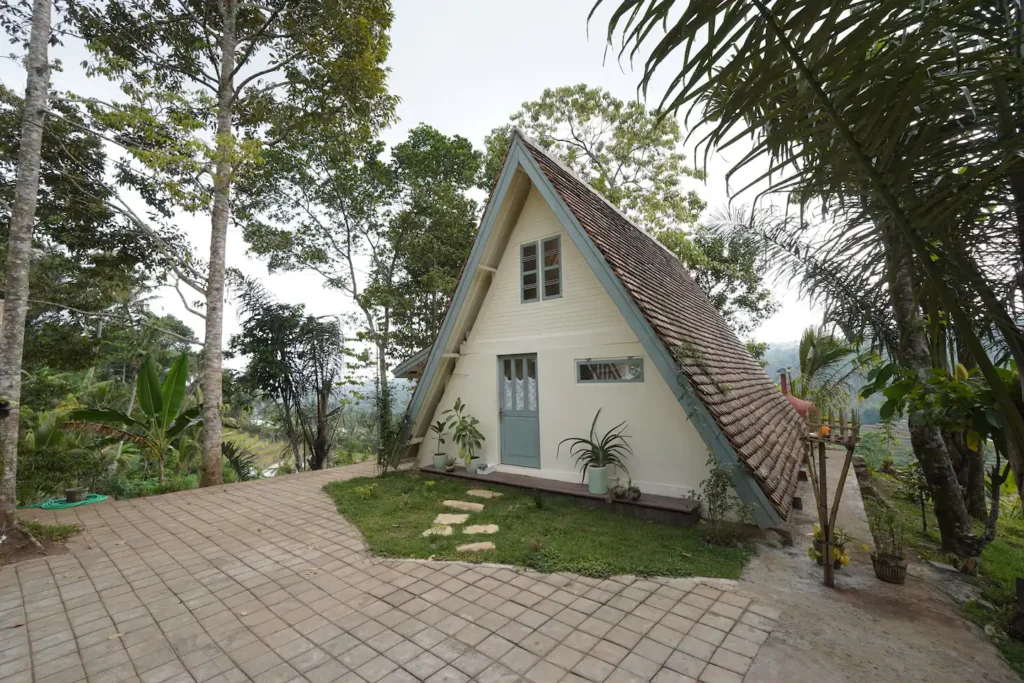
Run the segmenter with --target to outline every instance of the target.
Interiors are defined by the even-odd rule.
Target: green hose
[[[19,509],[32,508],[41,508],[47,510],[57,510],[71,508],[100,502],[107,500],[108,496],[97,494],[88,494],[84,500],[79,502],[67,503],[65,498],[56,498],[48,500],[44,502],[31,505],[19,506]]]

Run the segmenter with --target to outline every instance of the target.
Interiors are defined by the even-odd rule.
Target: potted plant
[[[88,487],[77,486],[65,488],[65,503],[76,503],[85,501],[88,495]]]
[[[849,537],[845,530],[837,526],[833,531],[832,537],[831,550],[833,565],[835,569],[848,565],[850,559],[845,550],[845,547]],[[814,537],[812,547],[808,549],[808,554],[810,558],[815,560],[818,565],[823,565],[824,561],[823,552],[824,541],[822,531],[819,525],[814,524]]]
[[[903,526],[895,510],[887,507],[884,512],[879,518],[873,519],[871,525],[877,551],[871,554],[872,564],[877,578],[883,581],[895,584],[904,584],[906,578],[907,566],[906,554],[903,543]]]
[[[461,398],[457,398],[454,407],[444,412],[447,417],[448,425],[451,429],[453,441],[459,446],[459,455],[465,463],[467,472],[475,475],[480,457],[475,452],[483,445],[484,437],[477,427],[479,420],[465,413],[465,404],[461,402]]]
[[[449,455],[446,459],[444,466],[444,470],[450,473],[455,471],[457,461],[455,456]]]
[[[445,453],[441,452],[441,446],[446,443],[444,437],[446,434],[447,424],[444,420],[439,420],[430,426],[431,430],[435,435],[437,444],[435,453],[433,456],[433,465],[435,469],[440,470],[445,468],[447,457]]]
[[[608,466],[618,466],[628,475],[628,471],[622,461],[625,455],[633,456],[633,453],[623,433],[626,423],[621,423],[599,437],[595,427],[601,411],[599,408],[592,423],[589,438],[574,437],[561,440],[558,449],[559,454],[562,445],[568,442],[571,456],[575,457],[577,466],[582,465],[582,480],[587,479],[589,492],[596,495],[604,495],[608,493]]]

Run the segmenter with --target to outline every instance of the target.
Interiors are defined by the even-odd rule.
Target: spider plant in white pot
[[[596,425],[601,411],[599,408],[592,423],[589,438],[573,437],[562,440],[559,444],[558,455],[563,444],[568,443],[570,455],[576,459],[577,466],[582,465],[582,480],[587,480],[589,492],[596,495],[605,495],[608,491],[608,467],[613,466],[620,468],[628,475],[628,471],[623,462],[625,455],[634,456],[624,432],[627,423],[623,422],[601,435],[596,432]]]

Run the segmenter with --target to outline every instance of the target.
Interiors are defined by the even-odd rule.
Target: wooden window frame
[[[564,294],[564,288],[562,262],[561,235],[552,235],[528,242],[520,244],[520,303],[532,303],[544,300],[552,300],[561,298]],[[555,266],[544,267],[544,245],[554,240],[557,248],[558,262]],[[525,282],[526,276],[531,274],[536,274],[536,282],[537,296],[532,299],[526,299],[525,294],[526,286]],[[535,253],[534,270],[526,270],[524,253],[526,248],[534,245]],[[549,272],[553,273],[558,286],[558,293],[550,295],[546,293]]]
[[[534,303],[542,300],[542,291],[539,247],[539,243],[535,242],[528,242],[520,245],[520,299],[521,303]],[[536,296],[530,300],[525,297],[525,293],[527,286],[525,283],[526,275],[534,274],[536,280],[533,286],[536,292]],[[535,251],[534,266],[533,270],[527,271],[524,252],[528,246],[534,246]]]
[[[595,359],[577,359],[575,362],[576,384],[625,383],[643,383],[645,379],[644,359],[641,357],[629,357],[627,358]],[[581,379],[581,367],[585,365],[614,364],[613,363],[639,363],[639,376],[635,378],[601,379]]]

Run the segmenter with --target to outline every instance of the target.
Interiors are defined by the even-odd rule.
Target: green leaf
[[[182,353],[180,357],[173,363],[163,384],[161,393],[162,403],[159,422],[161,427],[165,429],[177,415],[184,398],[188,373],[188,354]]]
[[[119,411],[110,409],[104,409],[87,408],[69,411],[68,416],[69,421],[100,424],[121,428],[133,426],[143,427],[143,425],[127,415]]]
[[[167,430],[165,435],[168,440],[172,440],[185,430],[195,425],[202,424],[203,420],[202,414],[203,406],[204,405],[200,404],[180,414],[177,418],[172,426]]]
[[[157,366],[151,355],[147,355],[140,368],[137,381],[137,394],[140,408],[149,418],[154,418],[160,413],[162,406],[162,399]]]

